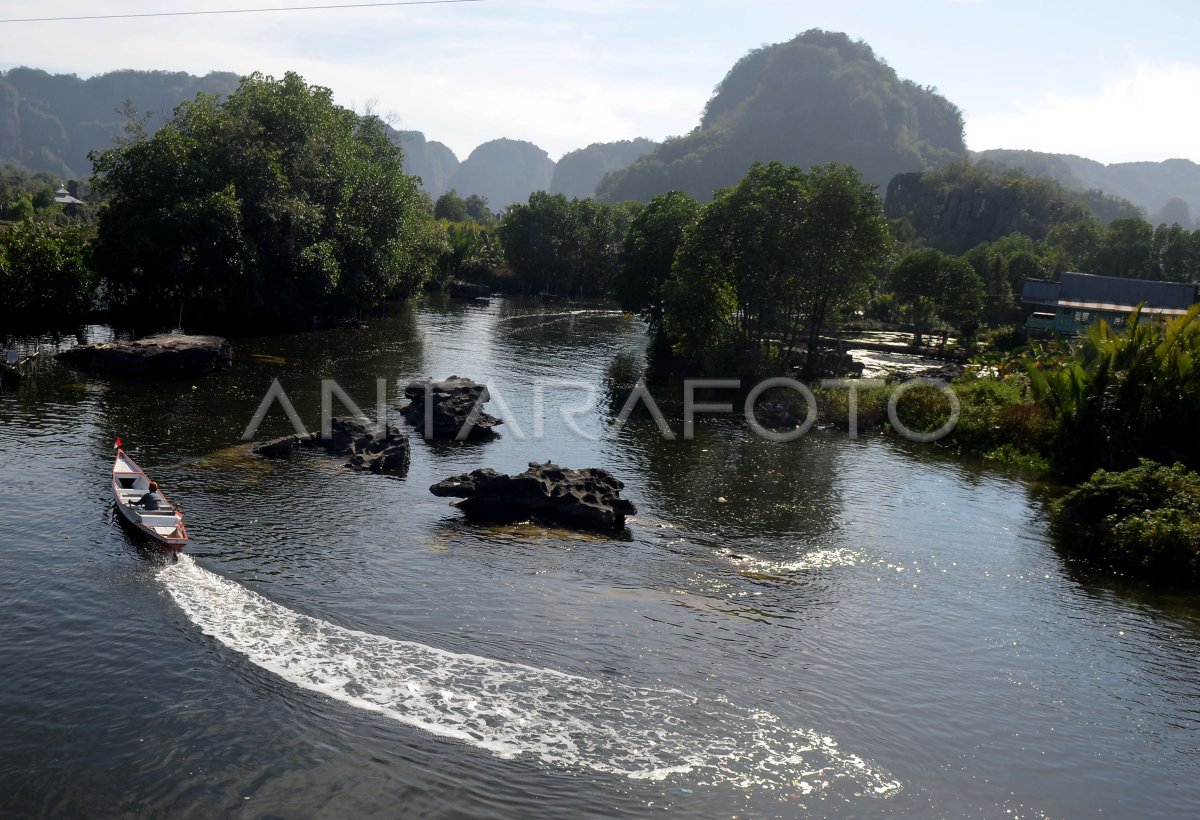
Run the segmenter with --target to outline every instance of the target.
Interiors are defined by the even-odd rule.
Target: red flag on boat
[[[122,448],[122,442],[120,438],[121,437],[117,437],[114,445],[114,449],[118,449],[118,450]]]

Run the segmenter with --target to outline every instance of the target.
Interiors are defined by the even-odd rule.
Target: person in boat
[[[148,489],[149,491],[138,500],[137,504],[142,507],[147,511],[157,511],[165,501],[164,497],[158,492],[158,486],[156,482],[150,481]]]

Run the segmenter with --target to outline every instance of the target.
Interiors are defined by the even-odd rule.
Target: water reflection
[[[619,398],[654,362],[639,325],[603,307],[494,299],[396,306],[364,328],[234,340],[234,369],[183,383],[91,377],[52,363],[17,391],[0,394],[0,659],[8,677],[0,695],[6,730],[0,750],[0,814],[226,814],[234,804],[250,812],[338,816],[413,811],[540,817],[641,813],[668,805],[687,815],[960,816],[1051,815],[1187,816],[1200,798],[1200,686],[1193,675],[1200,639],[1196,601],[1097,576],[1064,562],[1049,540],[1040,487],[928,446],[816,432],[785,446],[757,439],[737,416],[701,415],[695,442],[666,441],[642,413],[614,431]],[[273,379],[279,379],[310,430],[320,425],[321,378],[333,378],[369,413],[382,377],[393,405],[410,377],[453,374],[496,381],[524,438],[501,426],[502,438],[476,445],[414,440],[410,473],[399,481],[355,474],[319,452],[274,462],[252,455],[239,437]],[[640,509],[624,541],[524,525],[474,525],[427,490],[436,480],[483,466],[519,473],[532,460],[612,470]],[[183,607],[112,519],[106,477],[119,433],[187,513],[197,585],[175,590],[203,616]],[[524,743],[493,711],[470,712],[464,702],[495,669],[520,682],[489,701],[543,725],[580,721],[582,770],[538,762],[567,752],[531,748],[509,761],[466,742],[447,742],[338,698],[373,699],[393,710],[413,696],[427,717],[452,728],[485,716],[481,737]],[[786,751],[841,767],[858,754],[904,787],[886,798],[857,787],[824,791],[780,762]],[[552,402],[579,403],[579,393],[547,394],[543,437],[534,437],[537,379],[596,384],[600,409],[578,423],[593,439],[570,434]],[[669,761],[653,739],[665,727],[719,765],[652,781],[601,770],[622,761],[641,770]],[[682,388],[669,375],[653,388],[672,429],[680,436]],[[30,488],[55,488],[54,522],[28,514]],[[338,662],[312,671],[333,696],[289,681],[326,655]],[[391,692],[394,683],[440,684],[450,699]],[[290,433],[284,413],[273,407],[258,437]],[[769,758],[756,759],[729,738],[768,744]],[[265,667],[285,655],[297,663],[280,675]],[[560,674],[592,682],[559,688]],[[837,741],[837,756],[809,732]],[[447,652],[457,673],[437,669]]]

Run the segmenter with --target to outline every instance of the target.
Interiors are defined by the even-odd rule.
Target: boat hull
[[[137,531],[158,542],[174,549],[182,549],[188,544],[188,536],[181,512],[173,507],[163,494],[166,508],[158,511],[146,511],[134,505],[149,489],[149,479],[141,469],[129,456],[119,449],[112,468],[112,482],[114,502],[118,511]]]

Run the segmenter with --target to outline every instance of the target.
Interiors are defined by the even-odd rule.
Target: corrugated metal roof
[[[1022,297],[1023,301],[1052,304],[1057,302],[1061,287],[1060,283],[1034,280],[1027,280],[1024,284]]]
[[[1102,276],[1080,273],[1068,272],[1062,274],[1060,280],[1062,286],[1060,296],[1063,301],[1090,302],[1133,306],[1144,302],[1147,307],[1186,310],[1196,301],[1196,285],[1191,283],[1162,282]]]
[[[1137,305],[1095,302],[1089,302],[1066,300],[1060,300],[1056,306],[1077,310],[1129,313],[1136,309]],[[1142,306],[1142,315],[1186,315],[1187,309],[1182,308],[1171,308],[1148,305]]]
[[[1034,280],[1026,280],[1023,289],[1022,300],[1027,303],[1097,310],[1130,311],[1140,303],[1148,313],[1182,314],[1197,301],[1197,285],[1191,283],[1163,282],[1104,276],[1072,272],[1064,272],[1059,283]]]

